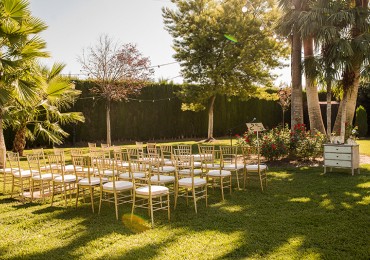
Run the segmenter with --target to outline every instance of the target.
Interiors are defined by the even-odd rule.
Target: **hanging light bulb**
[[[246,5],[242,7],[242,12],[245,13],[248,11],[248,7]]]
[[[259,28],[262,32],[265,28],[262,24]]]

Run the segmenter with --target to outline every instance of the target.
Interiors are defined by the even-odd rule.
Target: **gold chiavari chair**
[[[144,208],[148,209],[151,220],[151,224],[154,228],[154,211],[163,210],[167,210],[168,218],[170,221],[170,199],[169,195],[170,193],[168,188],[164,186],[158,185],[153,185],[151,179],[152,181],[152,175],[151,171],[152,167],[148,161],[141,161],[141,168],[144,169],[144,176],[136,178],[134,184],[133,201],[131,217],[131,221],[133,216],[135,208]]]
[[[177,182],[175,193],[175,208],[176,210],[178,196],[186,197],[187,206],[189,197],[193,198],[194,205],[196,214],[197,212],[197,200],[204,198],[206,201],[206,207],[208,202],[207,197],[207,184],[206,180],[198,177],[196,177],[194,165],[194,158],[190,156],[186,155],[175,155],[175,162]]]

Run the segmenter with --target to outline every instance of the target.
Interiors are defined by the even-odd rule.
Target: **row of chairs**
[[[54,154],[45,156],[42,150],[33,150],[33,154],[27,156],[30,170],[22,170],[19,165],[19,155],[8,151],[7,155],[13,182],[12,189],[13,194],[16,178],[23,199],[27,197],[34,199],[45,198],[48,194],[52,195],[52,205],[56,194],[62,193],[66,204],[68,195],[76,194],[76,208],[81,191],[89,190],[93,213],[94,211],[94,190],[100,189],[99,213],[103,201],[113,202],[115,205],[116,217],[118,220],[118,205],[125,203],[132,203],[132,214],[137,207],[144,207],[148,208],[154,226],[153,212],[157,210],[167,210],[170,219],[169,195],[174,192],[176,209],[178,197],[192,198],[194,202],[195,213],[197,210],[197,201],[205,198],[207,206],[207,187],[209,183],[212,187],[220,186],[222,196],[224,200],[224,189],[229,188],[231,193],[232,176],[231,172],[235,172],[239,189],[239,171],[244,170],[244,182],[249,175],[248,168],[242,156],[241,164],[235,147],[221,147],[219,151],[212,146],[199,146],[200,154],[193,154],[189,145],[170,146],[164,145],[160,146],[148,145],[145,150],[141,147],[122,149],[118,147],[95,149],[90,149],[89,154],[83,154],[83,149],[71,149],[72,165],[66,165],[63,150],[55,150]],[[266,172],[267,168],[258,164],[259,172]],[[259,174],[262,188],[262,180],[266,181],[265,174]],[[24,183],[27,179],[29,183],[28,194]],[[13,164],[17,160],[17,167]]]

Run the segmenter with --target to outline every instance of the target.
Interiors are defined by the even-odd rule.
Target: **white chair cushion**
[[[202,165],[202,163],[200,162],[195,162],[193,163],[194,167],[201,167]]]
[[[30,177],[34,174],[39,174],[39,172],[37,171],[26,170],[22,170],[20,171],[16,171],[14,172],[13,170],[13,175],[18,178],[26,178]]]
[[[161,186],[151,185],[151,194],[154,195],[165,195],[169,193],[169,189],[167,187],[163,186]],[[140,195],[144,195],[149,196],[149,186],[145,186],[136,189],[136,193]]]
[[[123,190],[128,190],[133,188],[133,183],[128,181],[115,181],[115,186],[116,190],[122,191]],[[103,185],[103,190],[108,190],[112,191],[114,190],[113,186],[113,182],[108,182]]]
[[[245,168],[244,167],[244,165],[242,164],[225,164],[223,168],[225,170],[232,170],[230,171],[235,170],[233,171],[238,170]]]
[[[108,176],[109,177],[113,176],[114,172],[113,170],[105,170],[102,172],[104,176]],[[115,176],[116,175],[119,173],[115,172]]]
[[[64,171],[70,173],[70,172],[74,172],[75,170],[73,165],[69,164],[70,165],[65,165]],[[82,170],[82,167],[79,168]],[[78,168],[77,166],[76,168]]]
[[[151,177],[151,182],[156,183],[168,183],[173,182],[175,181],[175,177],[174,176],[160,175],[156,175]]]
[[[178,183],[180,187],[181,186],[188,187],[192,187],[192,178],[182,178],[184,179],[180,179]],[[196,187],[201,186],[206,184],[206,180],[204,179],[198,178],[194,178],[194,186]]]
[[[221,170],[212,170],[208,172],[207,175],[213,177],[226,177],[231,175],[231,172],[229,171],[223,170],[219,171]]]
[[[143,178],[145,177],[145,173],[141,172],[134,172],[133,174],[132,172],[132,176],[135,180],[135,178]],[[124,179],[130,179],[130,176],[128,172],[124,173],[123,173],[119,175],[119,178]]]
[[[181,170],[178,172],[180,176],[181,175],[190,175],[190,169],[184,169],[182,170]],[[201,169],[195,169],[193,170],[194,174],[195,175],[199,175],[203,172],[202,171]]]
[[[58,174],[44,173],[46,174],[37,175],[32,177],[32,179],[37,181],[46,180],[46,181],[49,180],[53,180],[51,179],[61,176]]]
[[[92,185],[90,186],[99,185],[100,183],[100,178],[96,177],[91,177],[90,179],[90,183],[88,178],[84,178],[80,180],[79,180],[78,184],[85,186]]]
[[[256,164],[252,164],[254,165],[247,165],[246,167],[247,171],[258,171],[258,165]],[[267,165],[263,164],[260,164],[260,170],[267,170]]]
[[[171,166],[161,166],[158,168],[153,168],[153,171],[157,172],[166,173],[174,172],[175,171],[175,167]]]
[[[0,170],[1,173],[11,173],[12,172],[12,168],[4,168],[6,169],[2,168]]]
[[[221,167],[220,164],[202,164],[203,169],[204,168],[211,169],[219,169]]]
[[[196,161],[198,162],[202,160],[202,156],[199,154],[193,154],[192,156],[195,162]]]
[[[129,167],[129,163],[127,162],[117,162],[118,166],[123,167]]]
[[[69,175],[64,175],[64,182],[75,182],[77,179],[75,175],[73,175],[67,174]],[[57,182],[62,182],[62,176],[59,176],[55,178],[54,181]]]

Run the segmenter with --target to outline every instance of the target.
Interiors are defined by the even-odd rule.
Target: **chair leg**
[[[78,206],[79,190],[80,186],[80,185],[77,184],[76,198],[76,210]]]
[[[239,173],[237,169],[235,172],[236,173],[237,183],[238,191],[240,189],[239,180]]]
[[[168,215],[168,219],[170,222],[170,196],[171,195],[167,194],[167,201]]]
[[[204,188],[205,188],[205,193],[206,207],[208,207],[208,192],[207,183]]]
[[[53,206],[53,204],[55,193],[56,192],[55,189],[55,184],[53,181],[52,189],[52,193],[51,206]]]
[[[114,194],[115,208],[116,216],[116,220],[118,220],[118,202],[117,197],[117,193],[115,190]]]
[[[149,203],[150,213],[151,219],[152,229],[154,226],[154,221],[153,208],[153,204],[151,196],[149,199]]]
[[[13,197],[14,189],[15,182],[15,178],[16,177],[12,176],[12,182],[11,195],[11,199]]]
[[[222,200],[224,200],[224,196],[223,185],[223,179],[221,176],[220,180],[220,184],[222,197]]]
[[[131,218],[131,223],[132,221],[135,207],[135,203],[136,199],[135,192],[133,192],[133,194],[132,201],[133,199],[132,203]]]
[[[193,186],[192,191],[192,196],[193,196],[195,211],[197,215],[197,203],[195,189]]]
[[[101,186],[100,194],[99,208],[98,213],[99,214],[100,214],[102,202],[103,191]]]
[[[94,187],[90,186],[89,189],[90,187],[90,195],[91,199],[92,211],[94,214],[94,196],[93,198],[94,192]]]
[[[175,190],[175,196],[174,209],[176,209],[178,196],[179,191],[179,187],[177,185],[177,188]]]

